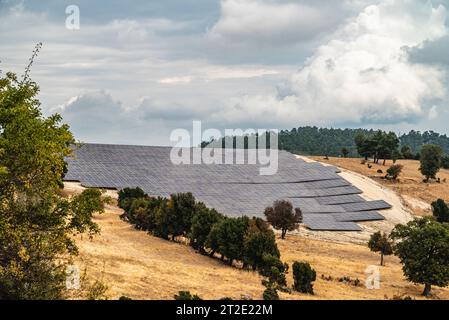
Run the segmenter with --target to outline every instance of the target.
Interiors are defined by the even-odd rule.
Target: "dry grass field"
[[[217,260],[199,254],[185,244],[175,243],[156,238],[135,229],[127,223],[120,220],[121,210],[115,206],[109,206],[103,215],[96,216],[95,221],[101,226],[101,234],[91,239],[82,236],[77,239],[80,252],[77,262],[81,269],[86,269],[90,278],[102,280],[108,287],[108,297],[115,300],[123,294],[134,299],[173,299],[173,295],[182,290],[188,290],[206,299],[218,299],[224,297],[240,299],[242,295],[256,299],[261,299],[264,288],[261,284],[262,279],[257,273],[230,267]],[[366,267],[379,264],[379,254],[372,253],[365,245],[318,240],[301,236],[301,231],[298,235],[288,235],[286,240],[277,239],[282,260],[291,264],[296,260],[304,260],[309,262],[317,272],[317,280],[314,286],[316,295],[291,294],[281,293],[281,299],[391,299],[395,296],[409,296],[421,300],[422,287],[407,282],[403,277],[400,263],[395,256],[386,257],[386,266],[380,268],[381,279],[380,288],[370,290],[365,287]],[[366,165],[361,165],[359,159],[347,159],[331,158],[328,163],[372,177],[386,186],[395,190],[403,197],[412,197],[419,208],[439,196],[447,200],[449,184],[424,184],[417,170],[419,163],[414,161],[402,161],[405,167],[400,183],[393,183],[379,179],[378,169],[385,171],[387,167],[375,165],[369,170]],[[449,299],[449,288],[435,288],[433,299]],[[362,281],[358,286],[338,281],[342,276]],[[80,188],[67,188],[67,193],[79,192]],[[446,170],[440,173],[442,179],[449,176]],[[428,214],[425,209],[420,208],[418,214]],[[289,285],[293,284],[290,272],[288,276]],[[332,277],[332,280],[324,280],[321,276]],[[323,161],[322,157],[315,160]]]
[[[181,290],[188,290],[199,295],[205,299],[216,299],[224,297],[239,299],[243,295],[259,300],[264,289],[261,283],[261,279],[257,273],[230,267],[217,260],[197,254],[187,245],[170,242],[153,237],[143,232],[134,230],[132,226],[120,220],[121,210],[112,206],[107,208],[106,213],[94,218],[101,228],[101,235],[95,237],[91,240],[87,237],[79,237],[77,242],[80,252],[77,263],[83,271],[85,267],[90,278],[102,280],[108,287],[108,297],[115,300],[123,294],[134,299],[172,299],[174,294]],[[379,290],[367,290],[364,285],[366,267],[379,264],[379,255],[370,252],[364,245],[336,243],[302,238],[301,236],[291,235],[285,240],[277,239],[282,259],[290,264],[296,260],[304,260],[310,262],[317,272],[314,296],[298,294],[281,294],[282,299],[383,299],[403,295],[409,295],[415,298],[420,298],[421,286],[415,286],[404,280],[399,262],[395,257],[386,257],[386,266],[381,268],[381,286]],[[357,287],[349,284],[341,283],[337,279],[345,276],[361,280],[361,285]],[[449,289],[434,288],[435,299],[449,299]],[[333,281],[321,280],[321,275],[332,276]],[[292,282],[290,273],[288,277],[290,286]]]

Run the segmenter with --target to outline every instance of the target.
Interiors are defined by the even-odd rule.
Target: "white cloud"
[[[160,79],[158,82],[162,84],[174,84],[185,83],[189,83],[191,82],[193,78],[190,76],[177,76],[175,77],[171,77]]]
[[[281,3],[271,0],[221,0],[221,16],[219,20],[212,28],[209,33],[209,37],[216,38],[221,41],[229,39],[235,41],[268,41],[272,43],[297,41],[311,38],[331,25],[336,23],[338,19],[331,10],[329,6],[314,6],[295,2],[285,3]]]
[[[273,93],[256,95],[246,95],[232,99],[228,102],[227,107],[215,116],[230,122],[245,122],[249,119],[255,122],[262,122],[268,118],[281,125],[313,124],[376,123],[388,123],[413,120],[424,116],[424,103],[429,100],[442,98],[446,95],[443,81],[444,73],[436,67],[409,63],[404,46],[415,46],[425,41],[437,39],[447,34],[446,19],[446,9],[442,6],[432,7],[431,3],[406,0],[386,0],[377,5],[370,6],[336,32],[328,43],[319,47],[315,54],[306,61],[305,65]]]

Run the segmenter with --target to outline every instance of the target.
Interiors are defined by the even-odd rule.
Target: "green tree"
[[[379,232],[375,232],[377,233],[372,234],[368,243],[368,246],[372,252],[380,252],[381,258],[380,265],[383,266],[384,264],[384,256],[393,254],[392,246],[392,242],[391,242],[386,234]]]
[[[178,236],[183,236],[187,235],[190,231],[191,227],[192,219],[195,213],[196,206],[196,202],[194,196],[190,193],[180,193],[171,195],[170,206],[169,210],[165,212],[167,213],[166,221],[169,234],[171,235],[173,239]]]
[[[445,169],[449,169],[449,156],[447,155],[443,155],[445,156],[441,157],[441,168]]]
[[[293,289],[299,292],[310,294],[314,294],[313,287],[313,283],[316,279],[316,274],[315,270],[311,267],[309,263],[305,262],[301,262],[295,261],[293,264],[293,276],[294,282]]]
[[[213,227],[211,237],[215,237],[214,241],[217,242],[213,245],[217,247],[212,249],[216,249],[219,253],[228,258],[229,265],[233,264],[234,260],[243,260],[244,246],[245,235],[248,228],[249,220],[247,217],[241,217],[237,218],[228,218],[222,220]],[[213,241],[209,241],[210,244]]]
[[[243,260],[244,264],[250,266],[255,270],[261,267],[264,263],[263,259],[264,255],[268,254],[279,258],[280,254],[276,242],[274,233],[266,222],[259,218],[254,218],[249,221],[249,225],[244,238],[244,247]]]
[[[401,148],[401,151],[400,151],[404,159],[414,159],[414,155],[412,150],[410,146],[406,145]]]
[[[100,191],[88,189],[69,199],[61,197],[59,187],[66,168],[65,157],[71,156],[74,139],[67,125],[61,125],[61,117],[56,114],[47,118],[43,117],[40,108],[40,103],[36,97],[39,91],[38,86],[29,79],[29,69],[37,52],[36,50],[24,75],[20,81],[14,73],[8,73],[0,79],[0,270],[0,299],[64,299],[65,269],[70,258],[78,252],[73,236],[80,233],[97,234],[100,228],[92,221],[92,215],[97,212],[102,213],[105,200]]]
[[[344,158],[347,158],[350,152],[348,149],[349,148],[343,147],[341,150],[341,152]]]
[[[278,256],[275,256],[267,253],[263,255],[262,259],[262,263],[259,267],[259,272],[262,276],[267,277],[269,282],[275,283],[280,286],[285,287],[287,284],[286,278],[286,274],[288,270],[288,264],[284,263],[280,260]]]
[[[394,254],[399,257],[403,266],[403,270],[404,274],[409,281],[419,284],[424,284],[423,296],[430,296],[432,285],[443,287],[449,285],[449,224],[445,223],[438,223],[433,218],[426,218],[417,218],[406,225],[397,225],[391,233],[391,238],[396,241],[393,247]]]
[[[281,231],[281,238],[285,239],[287,231],[292,231],[298,228],[303,219],[301,210],[297,207],[294,211],[291,202],[284,200],[279,200],[274,202],[272,207],[267,207],[264,212],[267,220],[274,228]]]
[[[207,208],[203,203],[198,203],[196,211],[192,219],[191,231],[189,235],[190,241],[191,246],[200,252],[204,253],[208,237],[211,231],[213,226],[219,222],[224,217],[215,210]]]
[[[445,201],[443,199],[439,199],[431,204],[433,215],[437,221],[441,223],[445,222],[449,222],[449,208]]]
[[[277,290],[277,286],[275,283],[268,281],[263,281],[263,284],[266,288],[263,293],[263,298],[265,301],[278,300],[280,299]]]
[[[119,207],[123,209],[126,213],[128,212],[134,199],[143,198],[147,198],[148,196],[147,195],[141,188],[137,187],[138,188],[127,188],[121,189],[118,193],[118,203]]]
[[[438,172],[440,168],[440,160],[442,156],[443,152],[440,146],[429,144],[425,145],[421,148],[420,157],[420,169],[421,173],[425,176],[427,182],[431,179],[435,179]]]

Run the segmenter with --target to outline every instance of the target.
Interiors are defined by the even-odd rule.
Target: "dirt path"
[[[402,198],[396,192],[361,174],[338,167],[341,171],[340,176],[364,192],[361,196],[368,200],[384,200],[393,206],[392,209],[378,211],[387,219],[383,221],[377,221],[357,223],[364,229],[360,232],[328,232],[305,230],[300,231],[302,234],[310,238],[321,240],[341,242],[348,242],[364,244],[367,242],[371,234],[377,231],[381,231],[389,233],[397,224],[404,224],[413,219],[413,213],[405,204]],[[315,160],[306,157],[298,156],[297,157],[309,162],[315,162]],[[324,162],[323,165],[331,165],[328,163]]]

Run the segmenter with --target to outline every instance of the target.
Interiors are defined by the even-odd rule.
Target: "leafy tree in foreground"
[[[372,234],[368,243],[368,246],[372,252],[380,252],[381,258],[380,265],[383,266],[384,264],[384,256],[393,254],[392,246],[392,242],[391,242],[386,234],[379,232],[375,232],[377,233]]]
[[[294,284],[293,286],[294,290],[301,292],[301,293],[314,294],[313,287],[313,283],[316,279],[316,274],[315,270],[311,267],[309,263],[305,262],[301,262],[295,261],[292,266],[293,270],[293,274]]]
[[[98,227],[92,220],[92,215],[97,212],[102,212],[104,203],[100,191],[89,189],[70,199],[61,198],[59,187],[65,168],[64,157],[71,155],[74,140],[67,125],[60,125],[61,117],[56,114],[46,118],[42,116],[39,102],[36,97],[39,90],[37,85],[29,79],[29,69],[37,52],[36,51],[23,77],[20,81],[14,73],[8,73],[0,79],[0,270],[0,299],[59,299],[64,298],[65,271],[67,262],[77,253],[77,248],[72,236],[81,233],[95,234],[99,231]]]
[[[420,153],[420,168],[419,168],[421,172],[425,177],[426,182],[431,179],[435,179],[437,174],[440,169],[440,160],[443,153],[442,148],[436,145],[429,144],[423,146]]]
[[[424,284],[423,296],[430,296],[432,285],[443,287],[449,285],[449,224],[445,223],[439,223],[431,218],[417,218],[406,225],[397,225],[391,233],[391,238],[396,241],[393,247],[394,254],[399,257],[403,266],[403,270],[404,274],[409,281],[419,284]]]
[[[442,223],[445,222],[449,222],[449,208],[445,201],[441,199],[438,199],[438,200],[434,202],[431,204],[433,215],[437,221]]]
[[[283,200],[275,201],[272,207],[267,207],[264,213],[266,217],[268,222],[276,229],[281,231],[281,238],[285,239],[287,231],[292,231],[298,228],[303,219],[301,210],[297,207],[294,211],[292,204],[288,201]]]
[[[342,148],[341,152],[344,158],[347,158],[350,152],[347,148],[343,147],[345,148]]]

